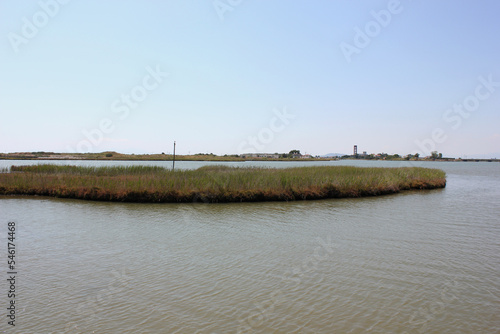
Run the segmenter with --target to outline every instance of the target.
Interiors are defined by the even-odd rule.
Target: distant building
[[[239,155],[243,158],[267,158],[278,159],[280,155],[277,153],[272,154],[268,153],[247,153]]]

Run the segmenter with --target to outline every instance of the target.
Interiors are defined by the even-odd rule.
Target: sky
[[[257,152],[287,152],[296,148],[304,154],[351,153],[355,144],[359,152],[399,154],[418,153],[425,155],[434,150],[451,157],[500,157],[500,19],[500,2],[495,0],[475,1],[402,1],[210,0],[108,0],[44,0],[36,1],[0,0],[0,152],[71,152],[172,153],[174,140],[177,154],[213,153],[218,155]]]

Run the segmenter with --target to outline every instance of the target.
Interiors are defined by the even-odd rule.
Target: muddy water
[[[499,163],[420,163],[424,166],[442,168],[449,174],[446,189],[401,194],[372,198],[292,202],[225,204],[138,204],[104,203],[44,198],[4,197],[0,199],[0,239],[1,245],[0,278],[0,330],[16,333],[285,333],[490,333],[500,332],[500,168]],[[17,230],[16,327],[7,325],[7,224],[14,220]],[[195,168],[202,163],[179,163],[175,168]],[[399,166],[401,163],[375,162],[374,166]],[[341,162],[345,164],[371,165],[364,162]],[[1,161],[0,167],[14,163]]]

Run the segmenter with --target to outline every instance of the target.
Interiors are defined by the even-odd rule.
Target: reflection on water
[[[446,189],[399,194],[374,198],[289,202],[217,204],[141,204],[107,203],[41,198],[4,197],[0,200],[1,238],[6,241],[6,221],[15,220],[18,225],[19,294],[16,333],[258,333],[457,333],[500,332],[498,317],[500,286],[500,228],[499,223],[500,163],[420,163],[426,166],[444,168],[449,176]],[[2,279],[1,291],[6,291],[6,283]],[[6,321],[2,320],[0,329],[6,328]],[[399,163],[374,163],[378,166]]]

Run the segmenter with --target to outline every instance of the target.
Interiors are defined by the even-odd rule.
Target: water
[[[2,246],[0,297],[1,310],[0,330],[16,333],[183,333],[475,333],[500,333],[500,319],[500,163],[445,163],[419,162],[421,166],[443,168],[447,173],[448,184],[445,189],[406,193],[372,198],[290,202],[219,204],[145,204],[105,203],[45,198],[7,197],[0,199],[0,240],[6,246],[7,221],[15,221],[18,229],[16,242],[19,274],[16,283],[17,318],[15,330],[8,328],[6,314],[7,300],[6,247]],[[341,161],[320,164],[349,164],[383,166],[401,166],[399,162],[365,162]],[[202,163],[178,162],[176,168],[195,168]],[[0,167],[20,163],[2,161]],[[291,163],[260,163],[285,166]],[[259,163],[232,163],[238,165],[255,165]]]

